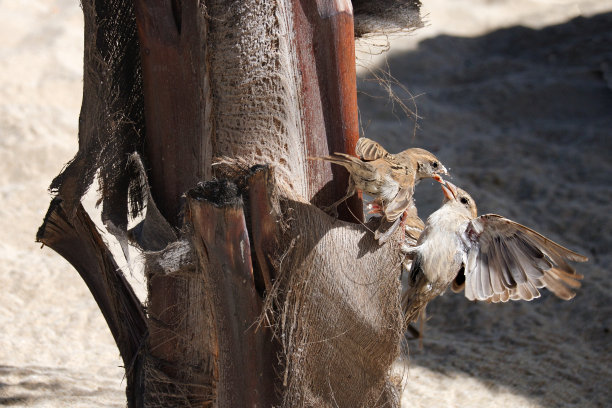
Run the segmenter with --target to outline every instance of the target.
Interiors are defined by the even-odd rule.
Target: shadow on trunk
[[[351,222],[362,218],[362,201],[354,195],[341,210],[339,221],[316,208],[333,202],[346,193],[347,173],[308,157],[340,152],[353,153],[358,135],[353,16],[351,2],[315,2],[295,0],[255,3],[235,1],[120,1],[83,0],[85,20],[85,75],[79,131],[79,152],[51,185],[56,196],[36,238],[69,260],[87,283],[109,325],[126,366],[128,406],[347,406],[398,405],[397,388],[390,378],[390,365],[398,355],[403,325],[399,304],[401,258],[398,237],[382,247],[376,244],[369,226]],[[133,246],[143,255],[148,293],[146,308],[138,301],[100,234],[79,202],[97,175],[100,184],[102,217],[106,229],[118,239],[126,255]],[[418,2],[385,1],[413,16],[418,16]],[[367,2],[359,2],[359,36],[374,25],[365,22]],[[143,221],[128,231],[128,221],[141,216]],[[225,161],[225,169],[213,165],[213,157]]]

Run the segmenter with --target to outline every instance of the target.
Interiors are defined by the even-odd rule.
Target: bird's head
[[[399,154],[410,156],[412,162],[416,164],[416,181],[427,178],[435,178],[436,175],[448,175],[448,171],[442,164],[438,158],[430,152],[426,150],[418,148],[411,148]]]
[[[450,205],[458,211],[466,214],[472,219],[477,217],[477,208],[475,202],[469,194],[462,189],[459,188],[450,182],[444,180],[440,182],[445,197],[444,200],[444,205]]]

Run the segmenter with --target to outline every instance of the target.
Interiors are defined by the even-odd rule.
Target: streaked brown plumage
[[[445,197],[444,205],[428,218],[426,226],[415,247],[404,249],[413,259],[409,277],[410,287],[403,296],[402,303],[407,321],[413,321],[429,301],[440,294],[453,282],[454,291],[464,288],[467,299],[494,302],[504,302],[510,300],[531,300],[540,296],[539,288],[546,287],[563,300],[569,300],[575,296],[574,288],[579,288],[581,276],[566,261],[585,262],[587,258],[552,241],[527,227],[495,214],[489,214],[478,217],[476,205],[468,193],[445,181],[442,187]]]
[[[398,226],[401,217],[404,212],[414,206],[413,195],[415,185],[424,178],[439,178],[438,174],[447,174],[446,169],[432,153],[420,148],[411,148],[396,154],[389,153],[379,144],[367,138],[359,138],[356,148],[356,153],[360,158],[341,153],[336,153],[332,156],[314,158],[328,161],[345,167],[350,173],[349,184],[346,195],[325,209],[337,215],[337,206],[350,197],[358,190],[373,197],[378,210],[383,216],[383,224],[388,221],[393,224],[384,232],[376,230],[376,238],[381,243],[385,241]]]

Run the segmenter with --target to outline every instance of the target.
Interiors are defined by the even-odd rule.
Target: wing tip
[[[589,260],[589,258],[583,255],[577,253],[573,253],[576,254],[572,257],[567,259],[569,259],[576,262],[588,262]]]

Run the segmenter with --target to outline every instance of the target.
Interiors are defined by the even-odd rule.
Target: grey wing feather
[[[570,300],[575,294],[572,288],[579,288],[581,277],[566,261],[586,262],[587,258],[554,242],[525,226],[495,214],[487,214],[467,222],[464,227],[462,237],[467,249],[465,275],[465,296],[471,300],[483,300],[491,302],[504,302],[508,300],[530,300],[540,296],[538,288],[546,287],[562,299]]]
[[[397,229],[400,223],[400,219],[399,216],[396,220],[391,223],[387,222],[386,218],[382,220],[382,222],[375,232],[374,236],[377,241],[381,245],[387,241]]]
[[[384,157],[388,156],[389,154],[380,144],[370,139],[361,137],[363,138],[359,138],[356,147],[356,155],[363,159],[367,161],[372,161]]]

